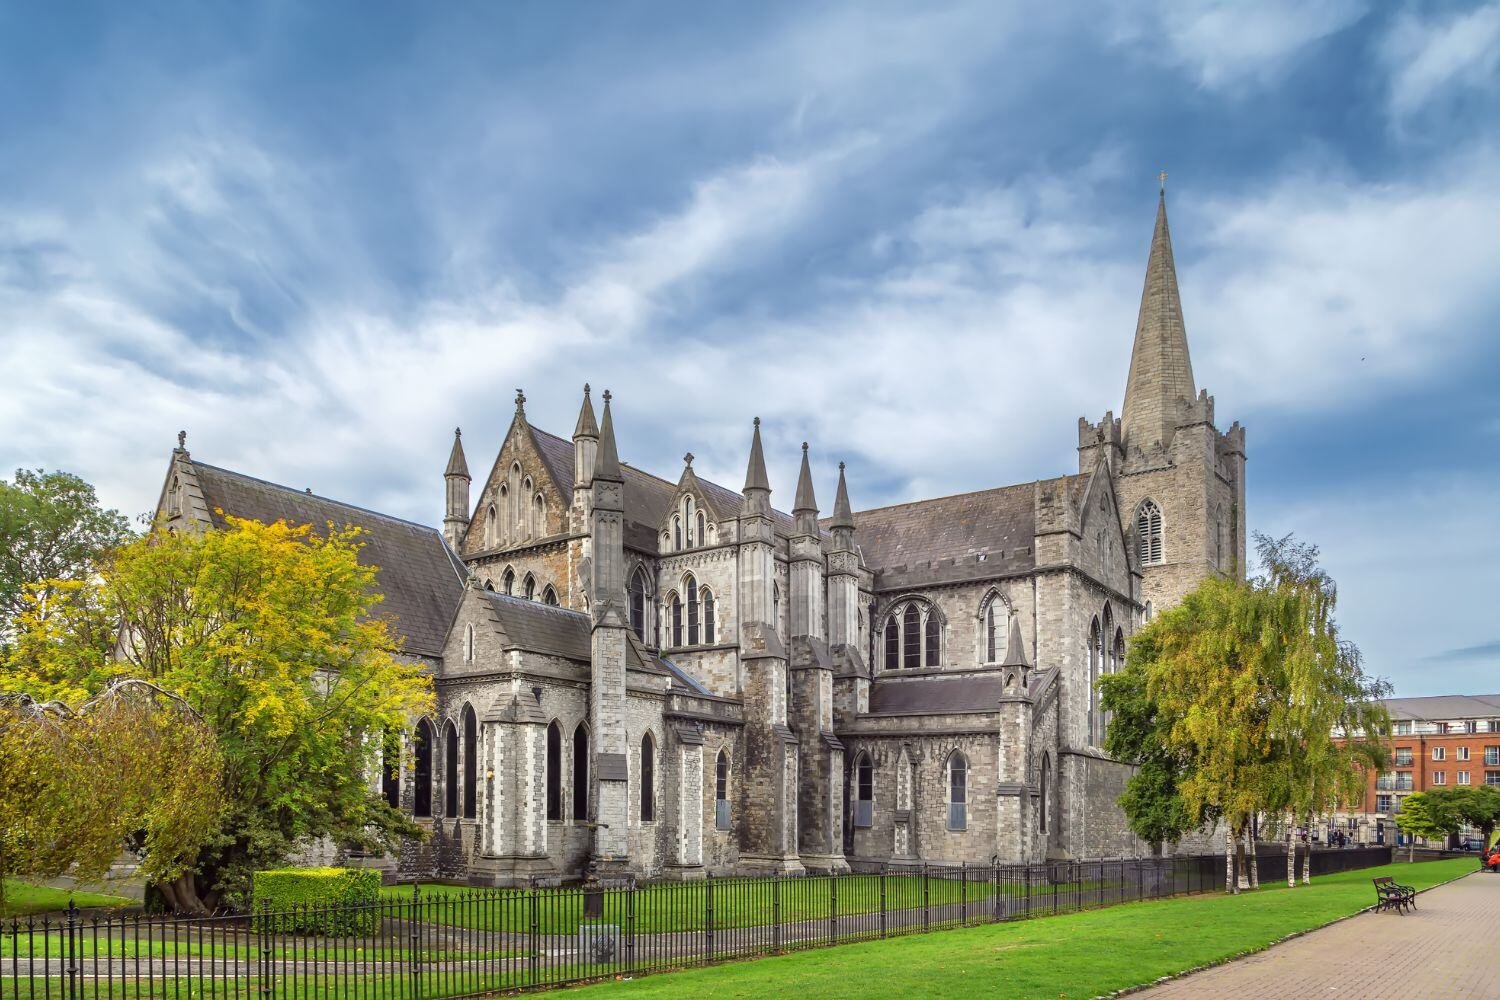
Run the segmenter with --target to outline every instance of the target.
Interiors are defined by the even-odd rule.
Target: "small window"
[[[1432,748],[1432,761],[1445,761],[1445,748],[1441,746],[1436,746]]]
[[[550,584],[544,587],[542,598],[543,603],[550,606],[558,606],[559,602],[554,588]]]
[[[721,749],[716,759],[715,772],[715,827],[719,830],[730,830],[730,805],[729,801],[730,763],[726,749]]]
[[[929,610],[925,626],[925,666],[935,668],[940,666],[941,626],[937,613],[933,610]]]
[[[985,623],[986,645],[986,663],[998,663],[998,640],[996,616],[995,610],[996,600],[991,600],[986,608]]]
[[[705,644],[712,645],[715,641],[715,601],[711,590],[704,588],[702,595],[703,640]]]
[[[432,813],[432,727],[424,718],[416,726],[414,738],[414,789],[413,812],[416,817],[430,817]]]
[[[467,819],[475,819],[477,815],[477,790],[478,760],[477,717],[472,707],[466,704],[462,713],[463,727],[463,817]]]
[[[400,760],[401,748],[399,735],[393,730],[388,730],[384,737],[381,783],[382,796],[387,804],[394,809],[400,809]]]
[[[682,604],[678,595],[673,593],[670,599],[669,613],[671,633],[671,646],[676,647],[681,647],[683,638]]]
[[[445,765],[444,770],[444,813],[445,817],[455,817],[459,814],[460,791],[459,756],[459,740],[457,731],[451,721],[444,728]]]
[[[560,724],[555,720],[548,726],[546,742],[546,816],[549,821],[561,821],[563,817],[562,802],[562,737]]]
[[[586,821],[588,817],[589,793],[589,738],[586,726],[581,722],[575,729],[573,740],[573,761],[572,818],[576,821]]]
[[[502,579],[502,589],[504,594],[508,595],[514,595],[515,575],[513,570],[507,569]]]
[[[524,581],[524,597],[528,600],[535,600],[536,584],[534,578],[528,573]]]
[[[1466,770],[1461,770],[1457,772],[1457,785],[1470,785],[1470,771]]]
[[[465,626],[465,633],[463,647],[463,652],[464,662],[469,663],[474,663],[474,645],[475,641],[473,624],[470,624]]]
[[[900,632],[896,617],[888,619],[883,631],[884,639],[884,667],[888,670],[894,670],[899,668],[900,646]]]
[[[916,604],[908,604],[902,616],[903,644],[903,667],[909,669],[921,666],[921,633],[919,612]]]
[[[859,828],[870,828],[873,824],[873,767],[871,759],[867,754],[861,753],[856,761],[855,770],[855,792],[854,827]]]
[[[1446,785],[1446,773],[1441,770],[1432,771],[1432,780],[1434,785]]]
[[[1456,748],[1457,760],[1466,762],[1471,759],[1470,755],[1471,755],[1470,747],[1466,746],[1461,746]]]
[[[673,524],[674,551],[683,549],[683,532],[681,519],[680,515],[674,515]]]
[[[961,753],[955,751],[949,756],[947,781],[948,791],[948,830],[963,831],[967,825],[967,760]]]
[[[1038,828],[1040,832],[1046,833],[1048,829],[1048,803],[1051,779],[1051,772],[1050,756],[1044,752],[1041,764],[1040,775],[1038,809]]]
[[[687,640],[689,646],[695,646],[699,644],[699,623],[700,609],[698,599],[698,589],[696,581],[693,577],[689,576],[686,583],[688,627]]]
[[[642,740],[640,758],[640,822],[653,822],[655,818],[655,803],[654,786],[655,748],[653,736],[647,731]]]
[[[699,511],[696,516],[697,543],[701,546],[707,544],[706,521],[703,512]]]
[[[642,570],[638,568],[631,578],[629,589],[630,626],[640,640],[644,641],[645,625],[646,590],[644,574]]]

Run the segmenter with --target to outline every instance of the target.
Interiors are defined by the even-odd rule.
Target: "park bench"
[[[1404,913],[1406,905],[1415,908],[1415,888],[1398,884],[1389,876],[1372,879],[1377,895],[1376,910],[1391,909]]]

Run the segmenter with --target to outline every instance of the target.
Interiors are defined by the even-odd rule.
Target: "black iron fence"
[[[145,997],[223,1000],[409,1000],[456,997],[676,969],[719,961],[975,924],[1019,919],[1224,889],[1226,861],[1220,854],[1025,865],[930,867],[891,865],[877,873],[836,876],[707,879],[703,881],[554,888],[430,890],[392,886],[374,903],[334,908],[258,909],[247,915],[180,919],[81,913],[71,907],[65,916],[15,920],[0,926],[0,1000],[92,1000]],[[1314,852],[1314,875],[1389,863],[1390,848]],[[1286,878],[1285,855],[1269,852],[1258,858],[1263,883]]]

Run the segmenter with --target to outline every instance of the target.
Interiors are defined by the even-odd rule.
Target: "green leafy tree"
[[[1439,802],[1455,817],[1459,824],[1466,824],[1480,830],[1482,843],[1487,847],[1494,838],[1496,828],[1500,823],[1500,787],[1482,786],[1465,786],[1431,790],[1425,793],[1429,798]]]
[[[377,794],[367,776],[379,773],[381,740],[370,735],[404,728],[432,704],[430,679],[417,664],[403,658],[385,622],[370,615],[379,598],[375,568],[358,562],[359,531],[326,526],[326,531],[230,518],[224,530],[154,534],[117,549],[90,579],[59,588],[44,613],[35,599],[23,609],[10,672],[36,690],[95,690],[117,675],[147,679],[186,700],[214,735],[222,761],[218,795],[226,805],[216,830],[187,871],[154,884],[168,906],[182,913],[246,904],[252,870],[279,865],[299,842],[322,837],[373,850],[420,831]],[[107,654],[101,652],[101,637],[117,627],[120,640]]]
[[[1415,837],[1440,840],[1457,831],[1460,821],[1453,809],[1451,800],[1435,798],[1429,793],[1414,793],[1403,798],[1395,818],[1396,826],[1410,838],[1408,861],[1414,860]]]
[[[174,879],[195,862],[201,848],[215,834],[222,810],[218,748],[212,733],[185,701],[143,681],[122,681],[75,709],[60,701],[39,703],[27,695],[0,695],[0,897],[6,877],[47,878],[69,873],[86,880],[102,877],[127,842],[137,850],[143,875],[152,880]]]
[[[15,619],[36,597],[48,600],[55,582],[83,579],[106,553],[133,537],[127,520],[115,510],[101,508],[92,485],[66,472],[19,469],[13,483],[0,479],[0,647],[13,632]]]

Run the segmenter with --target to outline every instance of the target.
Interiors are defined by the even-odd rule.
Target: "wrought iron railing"
[[[861,875],[713,879],[687,882],[511,889],[394,890],[374,903],[327,908],[255,909],[249,914],[181,919],[78,912],[0,923],[0,1000],[133,1000],[144,997],[228,1000],[409,1000],[456,997],[671,970],[714,962],[981,923],[1014,920],[1225,888],[1225,859],[1217,855],[1011,865],[927,867],[895,864]],[[1314,851],[1313,874],[1385,864],[1392,856],[1389,847]],[[1264,882],[1285,880],[1285,854],[1261,854],[1258,873]]]

